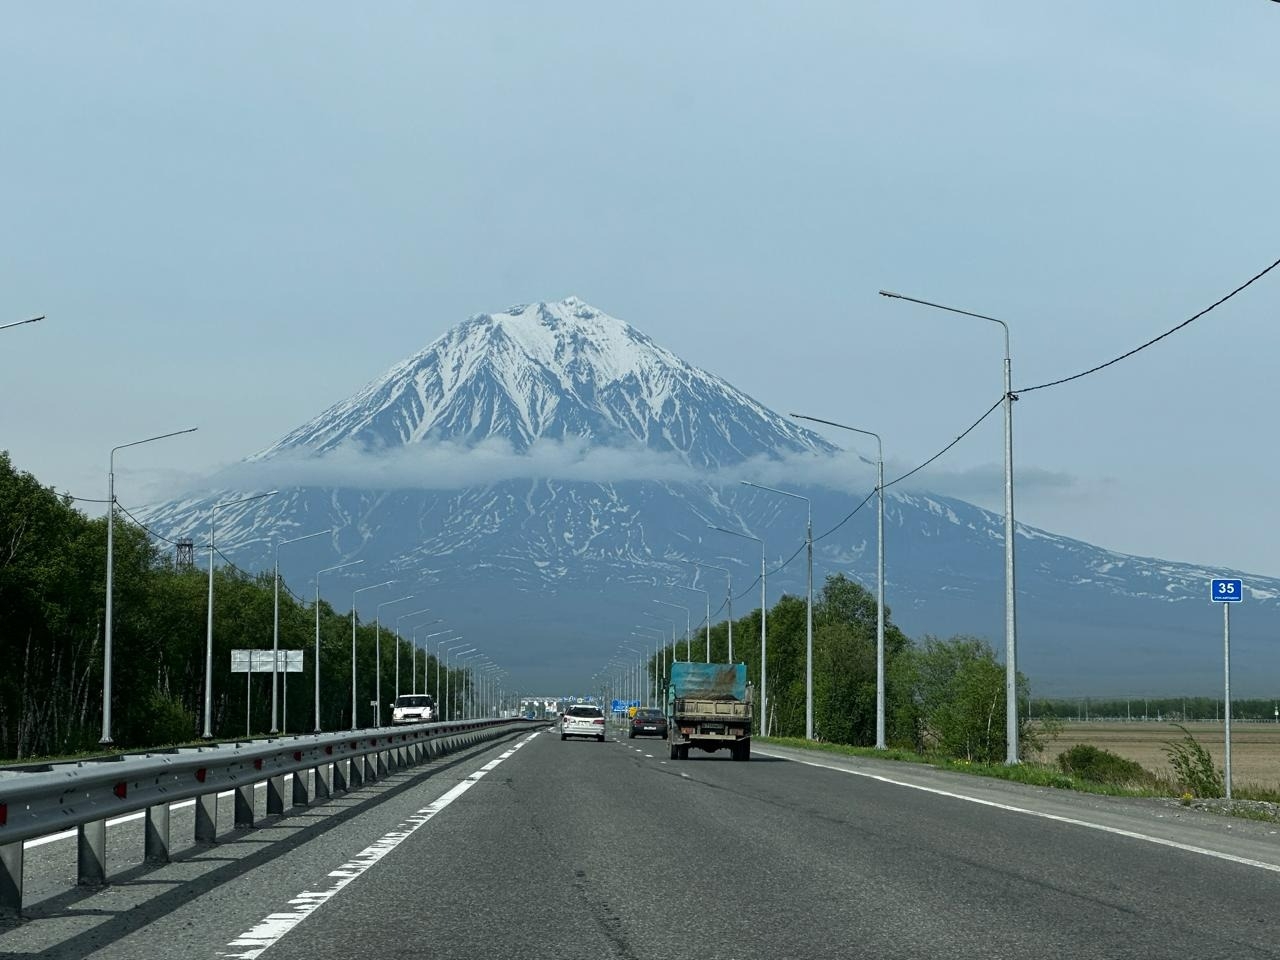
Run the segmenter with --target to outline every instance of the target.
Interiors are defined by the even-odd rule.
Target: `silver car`
[[[571,737],[590,737],[600,742],[605,741],[605,718],[602,709],[598,706],[587,704],[576,704],[569,707],[561,718],[561,741]]]

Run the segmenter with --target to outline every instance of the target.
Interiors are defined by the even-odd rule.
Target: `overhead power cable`
[[[1196,321],[1232,298],[1269,273],[1280,265],[1280,258],[1231,291],[1207,307],[1158,336],[1123,354],[1108,361],[1073,375],[1038,385],[1014,390],[1015,394],[1024,393],[1064,384],[1084,377],[1113,365],[1151,346]]]
[[[135,524],[155,539],[161,540],[176,546],[178,542],[155,532],[135,516],[122,504],[117,501],[116,506],[121,511]]]
[[[980,417],[960,434],[937,453],[916,467],[884,485],[886,488],[904,480],[928,466],[946,453],[977,427],[999,407],[1004,401],[1004,397],[1001,397]]]

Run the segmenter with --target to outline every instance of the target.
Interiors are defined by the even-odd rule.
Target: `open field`
[[[1041,759],[1053,763],[1059,754],[1077,744],[1089,744],[1137,762],[1151,771],[1169,770],[1169,764],[1163,749],[1165,743],[1182,739],[1182,733],[1175,725],[1165,722],[1065,722],[1059,735],[1046,743]],[[1272,723],[1242,723],[1235,721],[1232,726],[1232,780],[1236,785],[1253,784],[1274,789],[1280,786],[1280,725]],[[1184,725],[1212,755],[1217,766],[1221,767],[1224,759],[1223,726],[1221,722],[1194,722]]]

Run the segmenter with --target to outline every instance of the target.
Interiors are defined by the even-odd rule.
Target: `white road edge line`
[[[378,840],[329,873],[335,880],[332,886],[320,891],[304,891],[288,901],[291,911],[270,914],[254,927],[227,944],[231,948],[247,948],[236,952],[218,951],[217,956],[245,960],[256,958],[353,881],[364,873],[473,786],[490,771],[514,754],[543,731],[535,731],[502,754],[462,780],[440,797],[408,818]]]
[[[894,779],[882,775],[757,750],[762,754],[802,764],[863,777],[894,785],[990,807],[1099,831],[1219,859],[1280,874],[1280,865],[1237,856],[1223,852],[1084,820],[1039,811]]]

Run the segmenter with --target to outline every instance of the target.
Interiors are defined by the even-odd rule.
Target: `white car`
[[[434,698],[429,695],[402,695],[397,697],[393,705],[392,716],[392,724],[403,724],[429,722],[436,719]]]
[[[586,704],[576,704],[569,707],[561,718],[561,741],[565,740],[569,737],[591,737],[600,742],[605,741],[605,718],[602,709],[598,706]]]

